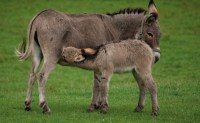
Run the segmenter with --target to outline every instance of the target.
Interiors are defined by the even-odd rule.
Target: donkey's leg
[[[94,110],[99,108],[99,96],[100,94],[99,85],[101,81],[101,77],[100,73],[94,72],[93,88],[92,101],[88,109],[86,110],[89,112],[93,112]]]
[[[151,97],[152,105],[152,114],[153,116],[157,116],[158,114],[158,108],[157,93],[157,88],[155,83],[151,74],[151,72],[137,72],[138,74],[141,78],[144,83],[144,84],[148,89],[150,93]]]
[[[137,112],[141,112],[144,107],[145,103],[145,99],[146,87],[142,80],[135,70],[131,73],[133,73],[133,75],[137,82],[139,89],[140,92],[138,93],[140,93],[139,96],[138,104],[134,111]]]
[[[100,89],[99,87],[100,91],[100,99],[99,97],[100,101],[99,99],[100,105],[100,112],[103,113],[107,113],[108,107],[108,103],[107,99],[108,97],[109,83],[110,79],[112,75],[112,72],[110,71],[105,71],[103,72],[102,72],[101,76]]]
[[[34,61],[33,59],[33,61],[31,71],[29,75],[28,86],[27,95],[25,101],[25,111],[30,111],[31,109],[31,100],[33,88],[35,78],[36,72],[35,70],[38,68],[39,63]]]
[[[33,50],[32,65],[31,70],[29,75],[28,86],[27,95],[25,101],[25,111],[30,111],[31,107],[31,100],[33,88],[33,86],[36,74],[38,68],[42,59],[42,57],[40,49],[37,49],[37,52],[34,52]],[[36,46],[35,48],[37,48]]]
[[[49,113],[50,111],[50,109],[47,104],[45,93],[45,87],[47,79],[49,75],[55,66],[56,64],[56,62],[51,62],[51,60],[43,60],[45,61],[42,67],[41,71],[38,75],[38,84],[39,98],[39,102],[41,109],[42,107],[43,113]]]

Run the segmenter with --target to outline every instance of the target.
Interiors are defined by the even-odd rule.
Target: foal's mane
[[[141,8],[124,8],[126,9],[122,9],[116,12],[111,13],[107,13],[107,15],[112,16],[114,16],[120,14],[143,14],[141,13],[146,14],[147,11],[145,9]]]

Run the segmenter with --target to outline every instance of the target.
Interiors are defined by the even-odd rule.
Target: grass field
[[[149,122],[190,123],[195,123],[200,122],[200,13],[200,0],[154,0],[160,13],[160,21],[162,33],[161,44],[161,51],[162,49],[161,59],[158,64],[154,65],[153,74],[158,86],[158,98],[160,109],[160,115],[154,118],[150,116],[151,109],[150,96],[147,94],[146,106],[141,113],[136,113],[132,111],[137,104],[138,98],[138,88],[136,83],[131,74],[114,75],[110,83],[109,102],[110,108],[108,114],[103,115],[98,112],[88,113],[85,111],[90,103],[92,88],[92,72],[83,70],[76,68],[57,66],[50,76],[47,83],[47,100],[52,111],[51,115],[43,115],[38,104],[38,99],[37,82],[35,83],[32,101],[32,112],[24,112],[24,101],[26,94],[28,74],[31,64],[30,60],[23,62],[19,62],[14,53],[15,48],[17,47],[22,38],[26,36],[26,31],[28,23],[35,14],[45,9],[50,8],[70,13],[101,13],[112,12],[125,7],[147,7],[148,0],[102,0],[100,1],[90,0],[10,0],[0,0],[0,85],[0,123],[16,122],[25,123],[38,123],[43,122],[53,123],[57,122],[74,123],[99,123],[103,122],[114,123],[129,123],[134,122],[145,123]]]

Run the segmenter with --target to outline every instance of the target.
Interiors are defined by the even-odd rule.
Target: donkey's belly
[[[118,67],[114,69],[114,73],[123,73],[132,72],[132,70],[136,67],[132,66],[128,66],[130,67]]]

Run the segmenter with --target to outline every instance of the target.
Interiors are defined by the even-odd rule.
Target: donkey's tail
[[[31,54],[33,47],[34,42],[34,38],[36,30],[33,26],[33,23],[35,19],[38,15],[38,14],[34,17],[33,18],[29,24],[29,26],[27,32],[28,41],[24,39],[23,41],[16,50],[15,52],[17,57],[19,58],[19,60],[23,61],[27,59]],[[27,42],[28,42],[28,44],[27,46]]]
[[[30,47],[26,48],[27,47],[27,43],[25,39],[24,38],[22,43],[20,43],[20,44],[18,48],[17,48],[15,52],[17,57],[19,58],[19,60],[23,61],[27,59],[30,55],[31,54],[31,50]]]
[[[19,60],[23,61],[27,59],[31,54],[32,51],[34,47],[34,43],[36,34],[36,28],[33,26],[34,24],[35,19],[42,13],[48,10],[45,10],[39,13],[35,16],[34,16],[29,24],[28,31],[27,29],[28,34],[27,32],[28,38],[28,39],[27,43],[24,39],[20,46],[16,49],[16,55],[19,59]],[[28,41],[28,45],[27,44]]]
[[[32,21],[31,24],[28,29],[28,40],[27,42],[24,38],[23,41],[16,50],[16,55],[19,59],[19,60],[23,61],[27,59],[31,54],[34,42],[34,38],[35,32],[37,30],[33,30],[32,27]],[[28,42],[28,46],[27,44]]]

